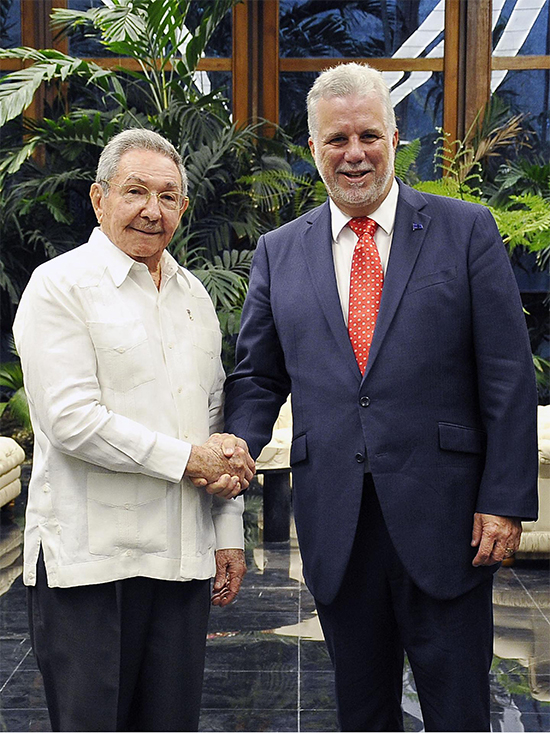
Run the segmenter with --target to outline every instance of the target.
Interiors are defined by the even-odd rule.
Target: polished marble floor
[[[337,727],[332,690],[332,673],[312,599],[303,583],[296,540],[292,532],[290,543],[264,543],[262,532],[262,500],[259,490],[249,492],[246,499],[247,557],[249,570],[237,602],[225,609],[213,609],[210,624],[201,725],[202,731],[336,731]],[[492,727],[494,731],[550,731],[550,588],[548,563],[528,564],[519,562],[513,567],[500,569],[495,586],[495,654],[492,676]],[[27,627],[25,590],[21,582],[21,535],[24,494],[17,501],[13,511],[2,511],[0,546],[0,731],[50,731],[41,679],[31,652]],[[410,670],[405,670],[403,703],[407,730],[422,731],[421,715]]]

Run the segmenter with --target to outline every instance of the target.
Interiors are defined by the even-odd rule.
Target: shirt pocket
[[[98,378],[100,386],[121,392],[125,392],[155,379],[155,373],[146,331],[142,322],[138,320],[126,320],[117,322],[96,322],[88,321],[87,325],[96,353],[98,369]]]
[[[87,478],[87,501],[88,541],[90,553],[109,556],[127,554],[131,555],[134,550],[140,553],[152,553],[165,552],[167,548],[167,489],[166,482],[139,474],[118,474],[89,472]]]
[[[211,393],[217,381],[220,367],[221,341],[221,333],[219,328],[212,328],[199,324],[194,324],[192,331],[192,338],[195,362],[198,382],[207,394]]]

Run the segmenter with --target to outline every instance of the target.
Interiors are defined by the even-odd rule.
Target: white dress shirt
[[[158,291],[145,264],[136,262],[117,247],[97,228],[85,244],[37,268],[23,294],[13,328],[22,365],[35,436],[35,448],[26,519],[24,583],[34,585],[37,556],[42,544],[49,585],[62,587],[92,584],[136,576],[178,581],[213,577],[215,570],[215,549],[243,547],[242,500],[215,499],[183,477],[192,444],[203,444],[211,433],[221,429],[224,374],[220,357],[221,335],[214,307],[203,285],[164,251],[161,261],[162,283]]]
[[[353,253],[358,237],[346,224],[353,218],[340,210],[330,198],[331,224],[333,244],[332,249],[339,296],[346,325],[348,321],[350,278]],[[382,267],[385,275],[387,267],[393,234],[399,189],[398,185],[394,178],[391,189],[382,203],[370,216],[378,225],[374,238],[379,252]]]

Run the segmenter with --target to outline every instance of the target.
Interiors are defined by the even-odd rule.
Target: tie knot
[[[354,217],[348,223],[348,225],[360,239],[364,234],[374,238],[374,234],[378,225],[374,220],[368,217]]]

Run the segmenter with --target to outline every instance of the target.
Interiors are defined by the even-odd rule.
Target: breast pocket
[[[198,324],[193,327],[192,335],[194,358],[197,374],[198,381],[207,394],[210,393],[217,379],[219,367],[219,359],[221,351],[221,334],[219,329],[212,329]]]
[[[88,322],[87,324],[96,352],[98,367],[98,378],[101,385],[119,392],[125,392],[155,379],[155,374],[146,332],[142,322],[138,320],[127,320],[115,323],[111,322]]]

